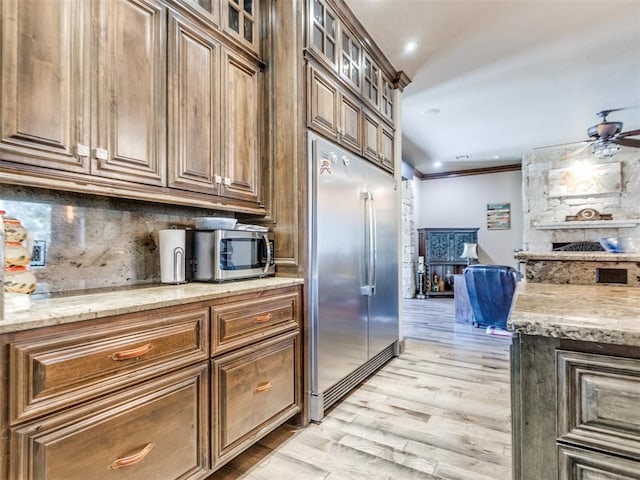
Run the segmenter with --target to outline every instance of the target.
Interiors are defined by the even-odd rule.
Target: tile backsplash
[[[37,293],[51,293],[100,288],[157,283],[160,279],[159,259],[157,249],[157,230],[173,227],[193,227],[193,217],[217,215],[231,216],[228,212],[224,212],[150,203],[16,186],[1,185],[0,190],[0,210],[5,210],[7,215],[17,217],[29,232],[32,240],[45,247],[45,266],[31,268],[38,280]]]

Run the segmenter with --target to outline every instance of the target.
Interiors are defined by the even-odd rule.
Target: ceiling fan
[[[596,115],[602,118],[602,122],[588,128],[587,132],[590,138],[584,141],[589,143],[566,155],[562,158],[567,159],[572,158],[582,153],[590,147],[593,149],[593,153],[600,158],[608,158],[614,155],[619,149],[619,145],[637,148],[640,148],[640,140],[636,139],[626,138],[640,135],[640,129],[622,132],[623,122],[607,121],[607,116],[616,111],[624,110],[624,108],[618,108],[600,111]]]

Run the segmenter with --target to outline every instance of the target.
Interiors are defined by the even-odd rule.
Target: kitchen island
[[[522,283],[518,287],[507,327],[515,332],[512,347],[512,408],[514,475],[515,480],[567,479],[640,479],[640,361],[640,290],[636,288],[607,286],[534,283]]]

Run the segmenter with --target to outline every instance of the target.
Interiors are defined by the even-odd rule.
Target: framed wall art
[[[491,203],[487,205],[487,230],[501,230],[510,229],[510,203]]]

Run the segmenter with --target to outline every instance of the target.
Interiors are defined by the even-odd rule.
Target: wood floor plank
[[[453,321],[453,299],[403,300],[403,333],[406,339],[406,351],[399,357],[394,359],[333,407],[322,422],[302,429],[285,424],[209,478],[217,480],[506,480],[511,479],[511,456],[509,338],[488,335],[484,329]]]

